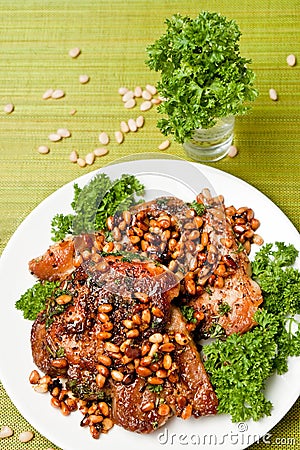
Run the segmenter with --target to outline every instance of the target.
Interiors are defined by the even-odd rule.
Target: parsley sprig
[[[181,143],[192,135],[193,130],[201,127],[206,128],[212,127],[218,118],[245,113],[250,107],[244,103],[256,99],[257,91],[253,88],[254,74],[247,66],[252,61],[241,56],[238,43],[241,33],[237,24],[234,20],[228,20],[220,14],[203,11],[194,19],[177,14],[166,20],[167,31],[156,41],[147,47],[148,60],[146,62],[150,69],[161,73],[161,79],[158,84],[158,89],[161,95],[166,99],[157,109],[165,117],[158,121],[158,126],[164,135],[173,134],[176,141]]]

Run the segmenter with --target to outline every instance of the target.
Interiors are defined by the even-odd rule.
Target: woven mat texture
[[[299,111],[300,100],[299,83],[300,61],[294,68],[286,64],[286,56],[293,52],[300,59],[300,4],[298,0],[232,0],[224,2],[217,1],[181,0],[106,0],[48,0],[1,0],[0,5],[0,251],[25,217],[45,198],[59,187],[81,175],[128,155],[147,152],[160,152],[157,148],[164,138],[156,127],[157,114],[154,108],[144,114],[146,122],[142,130],[127,135],[122,146],[114,142],[113,133],[119,129],[120,121],[141,115],[139,109],[125,110],[117,90],[121,86],[133,87],[156,83],[157,75],[149,71],[144,62],[146,58],[145,47],[159,37],[165,29],[164,19],[178,12],[194,17],[202,10],[218,11],[230,18],[236,19],[242,31],[241,54],[252,59],[260,95],[250,113],[236,119],[235,142],[240,152],[235,159],[226,158],[211,165],[241,178],[258,188],[280,207],[299,230],[300,224],[299,190],[300,142]],[[16,434],[11,438],[0,441],[0,450],[16,450],[20,448],[45,450],[54,446],[36,431],[34,439],[26,445],[18,443],[18,432],[32,428],[20,415],[1,386],[0,391],[0,425],[10,425]],[[282,447],[287,450],[300,449],[299,400],[272,431],[272,445],[261,442],[250,447],[257,450]],[[70,152],[75,149],[83,157],[99,145],[98,136],[100,131],[107,131],[112,137],[108,154],[96,160],[95,164],[82,169],[68,161]],[[50,143],[47,136],[62,126],[71,130],[72,137],[57,143]],[[49,88],[62,88],[66,94],[63,99],[43,101],[41,96]],[[167,153],[186,159],[182,146],[173,142]],[[71,59],[67,52],[76,45],[83,51],[77,59]],[[40,155],[36,148],[42,144],[50,146],[49,155]],[[278,91],[278,102],[271,101],[268,92],[271,87]],[[79,83],[78,76],[87,73],[91,79],[85,86]],[[12,102],[15,107],[13,114],[5,114],[3,106]],[[69,115],[72,108],[78,110],[74,116]]]

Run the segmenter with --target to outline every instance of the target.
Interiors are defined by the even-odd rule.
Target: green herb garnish
[[[148,384],[147,387],[148,390],[154,393],[158,394],[162,392],[163,388],[163,386],[161,385],[154,385]]]
[[[266,399],[264,392],[266,380],[274,373],[282,374],[288,370],[287,360],[289,356],[300,356],[300,324],[295,319],[294,315],[300,313],[300,272],[296,269],[289,266],[295,262],[298,252],[293,245],[286,245],[281,242],[276,242],[275,249],[272,243],[265,245],[255,256],[252,266],[254,279],[260,284],[264,298],[263,309],[257,311],[254,317],[258,325],[243,335],[233,334],[225,340],[217,340],[211,344],[204,346],[203,351],[205,355],[205,365],[219,400],[218,412],[231,414],[233,422],[245,421],[251,418],[255,421],[271,413],[272,403]]]
[[[202,216],[204,213],[207,207],[203,204],[196,202],[198,201],[193,201],[192,203],[188,203],[189,208],[190,208],[194,209],[198,216]]]
[[[231,311],[231,309],[230,305],[226,302],[222,302],[219,306],[218,308],[218,312],[220,316],[222,316],[226,314]]]
[[[185,306],[181,306],[180,309],[182,314],[188,323],[197,323],[197,319],[194,317],[194,313],[195,311],[193,307],[184,305]]]
[[[117,212],[121,212],[129,208],[136,203],[134,195],[139,196],[143,194],[144,187],[134,175],[122,175],[120,179],[113,181],[112,182],[106,174],[101,173],[97,175],[85,186],[81,188],[76,184],[74,184],[74,197],[71,205],[75,214],[62,215],[64,214],[57,214],[52,220],[52,240],[58,241],[64,238],[69,234],[74,235],[82,233],[87,233],[102,230],[107,230],[106,223],[107,218],[113,215]]]
[[[23,315],[25,319],[35,320],[37,316],[41,311],[45,309],[46,303],[48,299],[52,298],[55,292],[60,284],[60,282],[55,282],[45,281],[41,282],[39,281],[32,287],[28,289],[25,293],[21,295],[20,299],[15,303],[16,308],[23,311]]]
[[[146,63],[150,69],[161,73],[161,79],[158,85],[158,91],[166,100],[159,105],[158,112],[166,116],[158,121],[158,126],[164,135],[173,134],[176,141],[182,143],[186,138],[190,138],[194,130],[201,127],[208,128],[214,124],[217,118],[246,113],[249,107],[245,102],[252,101],[256,98],[257,92],[253,87],[254,73],[245,66],[252,60],[241,57],[238,43],[241,33],[237,24],[234,20],[228,20],[219,14],[203,11],[194,19],[177,14],[166,20],[167,31],[157,41],[147,47],[148,59]]]

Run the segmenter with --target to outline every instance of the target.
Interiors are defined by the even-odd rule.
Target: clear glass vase
[[[188,156],[192,159],[199,162],[211,162],[219,160],[226,156],[232,143],[235,118],[234,116],[230,116],[218,119],[216,124],[210,128],[200,128],[194,131],[192,138],[184,142],[183,146]]]

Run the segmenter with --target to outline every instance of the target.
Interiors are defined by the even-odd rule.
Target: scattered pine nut
[[[23,443],[26,443],[32,440],[34,436],[33,432],[31,431],[24,431],[19,434],[19,441]]]
[[[136,86],[134,90],[134,96],[138,98],[142,97],[142,88],[140,86]]]
[[[79,76],[79,81],[81,84],[85,84],[89,82],[90,78],[88,75],[84,74]]]
[[[81,53],[81,49],[77,47],[70,49],[69,54],[69,56],[73,58],[77,58],[80,54]]]
[[[147,100],[151,100],[152,99],[152,95],[148,90],[144,90],[142,93],[142,95],[143,99]]]
[[[269,96],[271,100],[276,101],[277,101],[278,97],[277,93],[275,89],[271,88],[269,91]]]
[[[95,155],[95,156],[100,157],[106,155],[108,153],[108,149],[106,148],[97,148],[93,151]]]
[[[55,142],[59,141],[61,140],[61,136],[59,134],[55,133],[51,133],[48,137],[50,141]]]
[[[152,98],[151,100],[152,104],[157,105],[159,105],[161,103],[161,99],[157,98]]]
[[[57,90],[54,90],[51,96],[51,98],[55,99],[59,99],[65,96],[65,95],[64,91],[60,89],[55,89]]]
[[[134,98],[130,98],[129,100],[124,103],[124,107],[127,109],[131,109],[131,108],[135,107],[136,103],[135,99]]]
[[[291,54],[287,56],[286,60],[288,65],[291,66],[291,67],[296,65],[296,58],[294,54]]]
[[[128,126],[130,131],[135,132],[137,131],[137,125],[134,119],[130,118],[128,121]]]
[[[125,121],[121,121],[120,126],[122,132],[125,133],[129,132],[130,131],[128,125]]]
[[[6,104],[3,109],[6,114],[9,114],[13,112],[14,110],[14,105],[11,103],[7,104]]]
[[[60,128],[57,130],[57,134],[63,138],[67,138],[71,136],[71,134],[69,130],[65,128]]]
[[[143,127],[144,123],[144,118],[141,114],[138,118],[137,116],[136,123],[137,127],[139,128]]]
[[[107,145],[109,142],[109,137],[107,133],[106,132],[102,132],[101,134],[100,132],[99,138],[99,142],[103,145]]]
[[[38,152],[41,154],[48,154],[50,151],[49,147],[45,146],[46,145],[42,145],[38,147]]]
[[[231,145],[229,149],[228,156],[232,158],[236,156],[238,152],[238,150],[236,146],[232,145]]]
[[[142,111],[146,111],[152,108],[152,104],[151,101],[147,100],[143,102],[140,106],[140,110]]]
[[[72,115],[75,115],[77,111],[75,108],[69,111],[71,112],[68,114]]]
[[[124,136],[122,132],[120,131],[116,131],[115,134],[115,138],[117,143],[120,144],[124,141]]]
[[[76,162],[77,162],[78,166],[82,168],[86,166],[86,162],[85,159],[81,158],[78,158]]]
[[[123,95],[127,93],[125,92],[128,92],[128,89],[125,87],[120,87],[118,91],[119,94],[123,96]]]
[[[47,99],[51,98],[54,91],[51,87],[50,89],[47,89],[42,96],[42,99],[46,100]]]
[[[85,158],[85,161],[87,165],[92,165],[94,163],[95,159],[95,155],[92,151],[91,153],[88,153]]]
[[[72,163],[76,163],[78,158],[78,154],[77,154],[76,150],[73,150],[70,154],[69,158]]]
[[[13,430],[8,426],[2,426],[0,430],[0,439],[10,437],[13,435]]]
[[[157,90],[155,86],[148,84],[146,86],[146,90],[150,92],[153,95],[157,94]]]
[[[125,103],[129,100],[133,98],[134,98],[134,92],[130,90],[131,91],[127,91],[124,95],[123,94],[122,101]]]
[[[166,140],[162,142],[158,147],[159,150],[166,150],[170,145],[170,141],[168,140]]]

